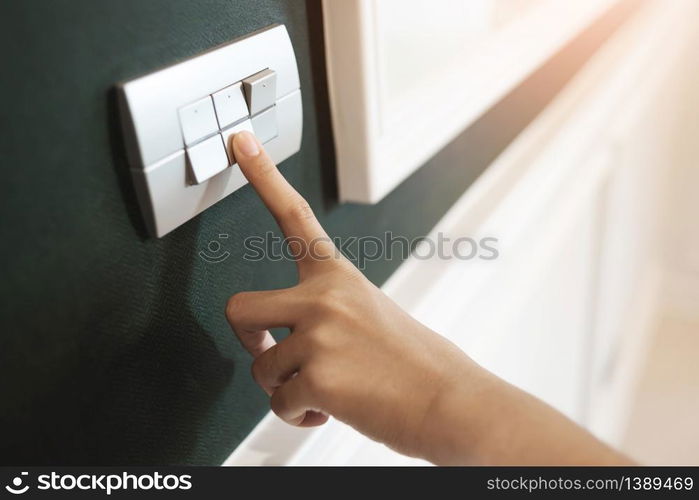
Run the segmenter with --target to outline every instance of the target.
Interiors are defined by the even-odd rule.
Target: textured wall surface
[[[296,49],[304,99],[305,122],[302,151],[284,163],[281,170],[310,202],[332,236],[379,235],[388,230],[410,237],[424,235],[473,180],[560,87],[590,50],[590,43],[567,49],[554,72],[537,74],[376,206],[336,205],[333,155],[326,101],[319,6],[317,1],[227,0],[56,0],[3,3],[0,8],[3,108],[0,139],[3,179],[0,183],[0,261],[3,265],[0,283],[0,463],[31,464],[214,464],[222,461],[267,411],[267,398],[251,381],[248,356],[240,349],[222,316],[226,299],[236,291],[286,286],[295,282],[295,267],[287,262],[243,262],[241,238],[278,229],[248,186],[162,239],[147,238],[128,174],[114,108],[113,83],[144,74],[275,22],[286,24]],[[218,264],[205,263],[197,253],[222,232],[231,236],[221,242],[231,257]],[[382,283],[401,262],[397,260],[373,262],[364,270],[375,283]]]

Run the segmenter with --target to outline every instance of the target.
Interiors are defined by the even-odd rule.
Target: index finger
[[[316,251],[331,251],[335,250],[306,200],[292,187],[279,171],[262,147],[256,137],[248,131],[242,131],[232,136],[232,143],[235,159],[244,175],[254,188],[277,222],[287,238],[301,238],[307,245],[313,243]],[[320,240],[325,240],[326,244],[319,244]]]

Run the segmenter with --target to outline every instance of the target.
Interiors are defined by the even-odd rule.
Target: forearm
[[[430,428],[425,430],[425,434],[431,442],[425,444],[423,449],[427,459],[438,464],[481,464],[496,465],[500,464],[613,465],[630,464],[630,460],[601,442],[587,431],[545,403],[500,379],[472,362],[462,383],[446,388],[434,405]]]

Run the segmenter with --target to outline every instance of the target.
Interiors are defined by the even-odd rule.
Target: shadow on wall
[[[127,455],[131,449],[135,455],[118,457],[124,463],[152,463],[154,459],[144,456],[144,450],[154,450],[156,457],[169,457],[172,463],[185,463],[192,454],[191,449],[196,443],[198,425],[197,416],[204,415],[223,389],[230,384],[234,371],[233,360],[223,358],[209,334],[194,315],[188,300],[186,283],[191,282],[194,259],[173,247],[196,248],[195,236],[199,221],[194,219],[186,240],[164,239],[161,255],[167,256],[157,289],[157,302],[145,311],[146,325],[140,332],[136,342],[125,347],[113,361],[103,379],[94,385],[99,396],[94,403],[95,418],[90,419],[94,427],[86,432],[101,441],[90,454],[105,463],[114,463],[114,456],[100,456],[101,450],[120,450]],[[117,118],[116,92],[112,89],[108,94],[111,145],[119,184],[131,220],[144,240],[149,237],[141,216],[125,156],[124,139]],[[96,311],[95,324],[104,312]]]
[[[332,126],[328,85],[326,77],[327,73],[327,67],[325,55],[325,43],[323,30],[322,7],[322,0],[306,0],[306,5],[310,59],[315,115],[317,126],[319,157],[323,168],[320,169],[324,206],[328,211],[338,204],[338,189],[333,132]]]
[[[4,397],[20,404],[9,410],[7,426],[15,431],[4,435],[0,462],[16,464],[111,464],[187,463],[197,442],[200,416],[205,415],[220,393],[231,383],[235,367],[233,361],[222,356],[211,337],[192,312],[185,284],[190,282],[195,259],[181,249],[196,247],[195,234],[198,221],[193,220],[185,237],[165,239],[159,242],[159,254],[168,258],[160,267],[158,282],[148,285],[158,290],[155,302],[146,303],[136,312],[119,302],[128,291],[118,290],[109,291],[115,301],[98,301],[98,307],[90,306],[86,323],[95,327],[84,335],[66,336],[68,345],[63,347],[81,360],[74,363],[65,357],[66,352],[54,347],[52,354],[57,364],[50,374],[27,373],[27,378],[8,390]],[[109,93],[110,136],[116,171],[125,206],[142,242],[146,244],[147,232],[141,217],[125,159],[123,142],[115,111],[115,93]],[[132,272],[116,260],[104,266],[114,266],[115,273]],[[26,358],[7,359],[9,364],[32,365]],[[21,373],[22,369],[5,364],[6,373]],[[52,360],[40,360],[48,370],[52,369]],[[22,387],[32,387],[32,394],[22,394]],[[132,294],[139,298],[141,291],[133,289]]]

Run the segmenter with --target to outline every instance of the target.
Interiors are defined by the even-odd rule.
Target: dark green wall
[[[129,464],[176,463],[213,464],[221,462],[267,411],[267,398],[251,381],[248,356],[240,350],[223,317],[224,302],[236,291],[292,285],[296,273],[292,263],[243,263],[241,238],[277,228],[248,186],[162,239],[146,237],[123,156],[113,100],[113,83],[144,74],[275,22],[286,24],[296,49],[304,100],[304,134],[301,152],[283,163],[283,172],[310,202],[332,236],[379,235],[387,230],[410,237],[424,235],[473,180],[557,90],[590,51],[586,46],[574,47],[557,59],[558,71],[540,72],[376,206],[336,205],[333,155],[325,93],[319,2],[256,0],[60,0],[3,2],[0,8],[1,85],[3,105],[0,144],[2,164],[0,233],[2,272],[0,283],[0,464]],[[196,254],[222,232],[231,236],[222,243],[232,255],[219,265],[206,263]],[[382,283],[399,264],[399,260],[370,263],[365,272],[375,283]]]

